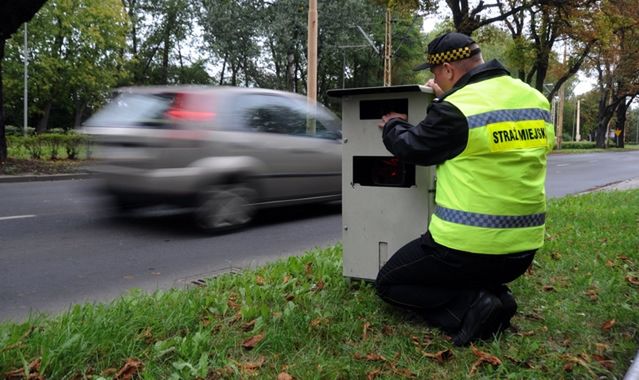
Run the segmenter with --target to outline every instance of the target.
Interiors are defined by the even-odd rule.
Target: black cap
[[[424,70],[443,63],[456,61],[468,58],[480,52],[480,48],[471,49],[470,46],[475,43],[470,37],[464,34],[455,32],[449,32],[438,37],[429,43],[427,51],[427,57],[426,62],[414,68],[414,70]]]

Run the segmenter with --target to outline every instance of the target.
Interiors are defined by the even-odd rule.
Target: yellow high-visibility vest
[[[546,200],[545,193],[546,155],[554,147],[554,129],[550,121],[549,103],[543,95],[522,81],[506,76],[501,76],[466,85],[444,99],[462,111],[468,122],[469,132],[467,147],[460,155],[437,166],[436,208],[428,228],[436,242],[453,249],[484,254],[504,254],[537,249],[543,245],[544,237]]]

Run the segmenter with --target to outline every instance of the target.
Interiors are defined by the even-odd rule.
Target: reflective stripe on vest
[[[473,128],[482,127],[491,124],[510,121],[515,122],[529,120],[543,120],[546,122],[550,122],[550,114],[548,111],[537,108],[528,108],[524,109],[509,109],[492,111],[474,115],[467,117],[469,128]]]
[[[434,213],[441,219],[448,222],[478,227],[493,228],[517,228],[543,226],[545,222],[545,213],[541,213],[528,215],[514,216],[493,215],[477,213],[451,209],[439,206],[437,206]]]

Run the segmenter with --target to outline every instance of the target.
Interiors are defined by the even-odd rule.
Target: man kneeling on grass
[[[526,271],[544,240],[546,156],[553,146],[554,136],[547,100],[542,94],[519,80],[512,78],[507,70],[496,60],[484,63],[479,46],[468,36],[458,33],[446,33],[428,44],[427,61],[417,69],[430,69],[434,76],[427,84],[437,96],[429,108],[425,119],[415,126],[408,123],[405,115],[392,112],[383,116],[383,142],[388,150],[403,161],[421,165],[437,165],[436,206],[427,233],[399,249],[381,269],[376,280],[376,288],[380,297],[388,303],[417,311],[428,322],[453,335],[453,344],[462,346],[478,339],[488,338],[508,327],[518,305],[506,284],[516,279]]]

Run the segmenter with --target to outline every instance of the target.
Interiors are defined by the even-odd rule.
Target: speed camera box
[[[342,179],[343,261],[343,276],[356,279],[374,280],[381,266],[403,245],[424,233],[434,208],[434,167],[417,166],[397,160],[384,146],[382,140],[382,131],[378,126],[383,115],[391,111],[407,114],[409,123],[417,124],[425,117],[428,106],[434,97],[431,88],[416,85],[329,90],[328,96],[342,99],[342,132],[343,136]]]

